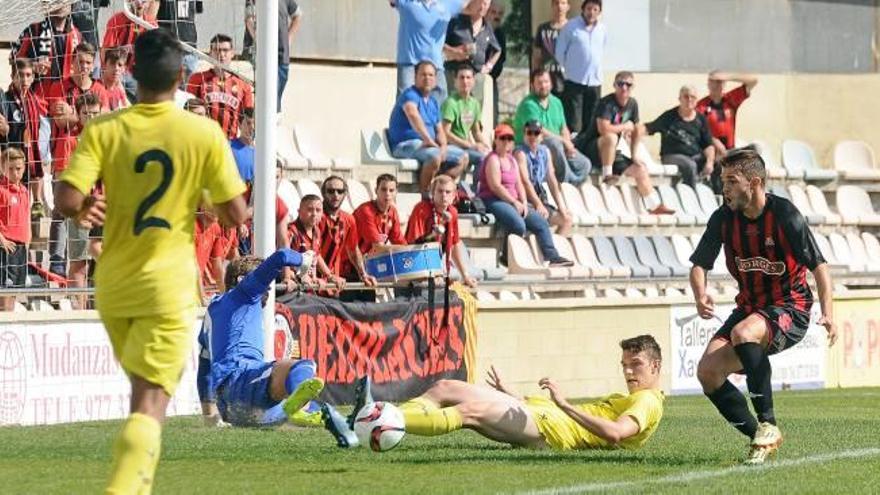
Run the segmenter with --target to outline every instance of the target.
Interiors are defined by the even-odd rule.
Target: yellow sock
[[[106,494],[150,494],[161,447],[161,426],[159,422],[150,416],[138,413],[132,413],[117,436],[113,446],[113,464],[111,475]]]
[[[417,398],[402,404],[399,408],[404,415],[406,432],[423,436],[436,436],[446,434],[462,428],[462,418],[460,412],[454,407],[439,408],[432,402],[421,398]]]

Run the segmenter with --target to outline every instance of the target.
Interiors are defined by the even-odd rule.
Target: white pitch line
[[[868,448],[864,449],[850,450],[771,462],[758,466],[752,466],[740,465],[722,469],[692,472],[636,481],[628,481],[593,483],[575,485],[522,492],[521,495],[551,495],[581,493],[638,487],[646,485],[681,483],[727,476],[732,474],[761,472],[777,468],[797,466],[838,460],[870,457],[880,455],[880,448]]]

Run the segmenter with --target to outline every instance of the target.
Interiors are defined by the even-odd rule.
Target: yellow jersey
[[[638,424],[640,430],[637,434],[622,441],[618,446],[612,445],[587,430],[576,422],[550,400],[542,397],[526,397],[526,405],[544,438],[551,447],[560,450],[614,448],[619,446],[625,449],[637,449],[643,446],[656,430],[662,417],[664,396],[661,390],[648,389],[638,391],[632,394],[613,394],[592,402],[576,406],[587,414],[615,421],[624,415],[629,416]]]
[[[238,172],[229,145],[217,122],[177,108],[171,101],[154,104],[141,104],[93,119],[84,129],[77,147],[61,178],[87,196],[98,179],[103,182],[107,205],[102,253],[98,261],[95,276],[97,307],[102,314],[120,317],[133,317],[166,314],[192,307],[198,300],[194,236],[195,211],[204,197],[215,203],[227,202],[246,191]]]

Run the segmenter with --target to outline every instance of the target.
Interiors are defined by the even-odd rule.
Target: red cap
[[[496,139],[507,136],[513,137],[515,134],[513,129],[510,125],[506,124],[499,124],[494,131],[494,136]]]

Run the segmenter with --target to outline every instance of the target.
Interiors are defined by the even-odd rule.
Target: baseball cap
[[[511,126],[507,124],[499,124],[494,131],[494,136],[496,139],[507,136],[513,137],[515,134]]]
[[[542,131],[543,127],[540,121],[536,120],[533,119],[526,122],[524,126],[525,130],[530,131]]]

